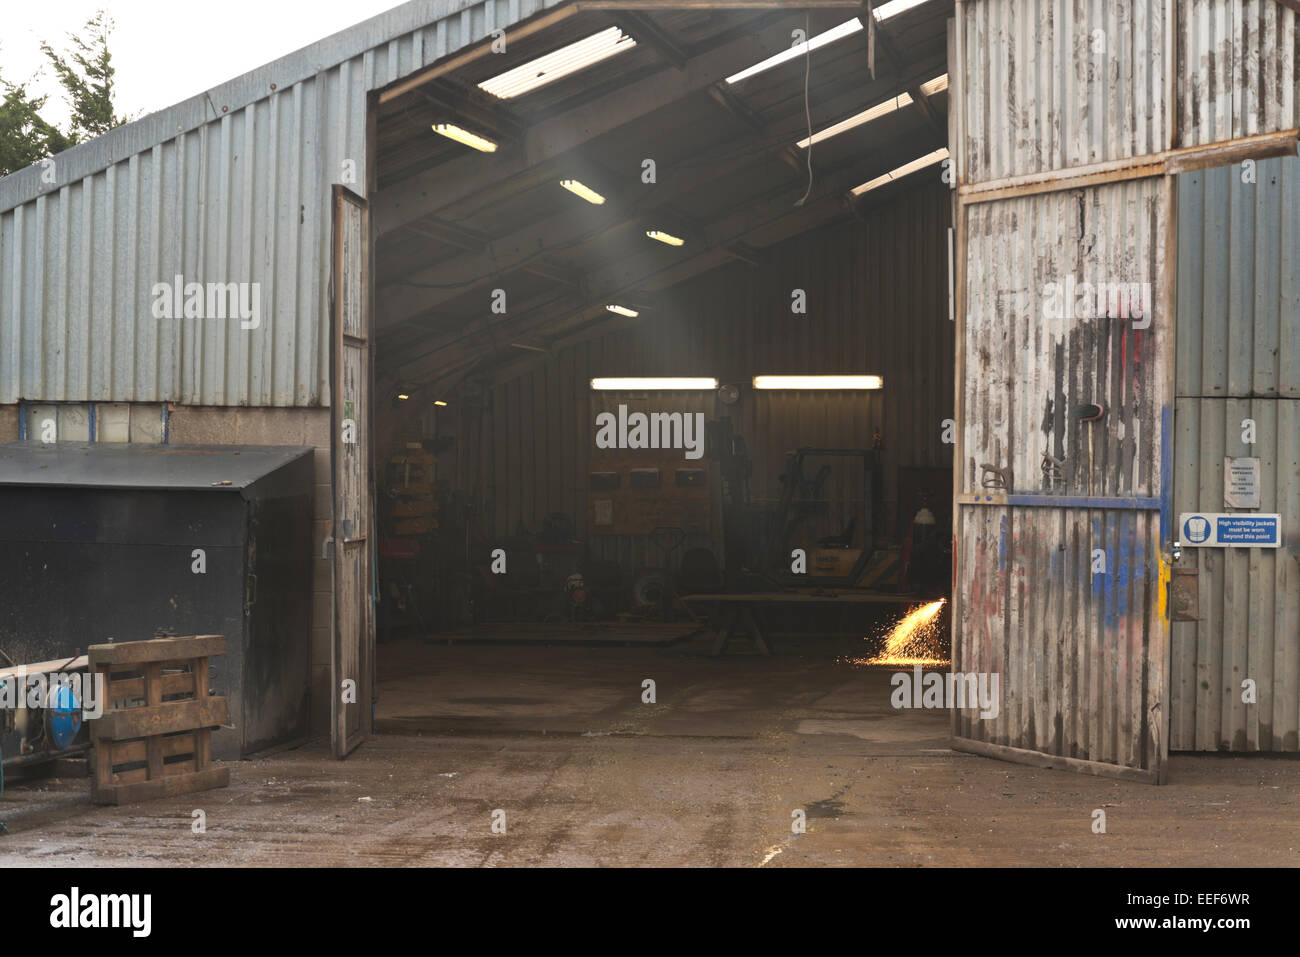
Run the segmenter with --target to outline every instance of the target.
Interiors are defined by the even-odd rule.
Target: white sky
[[[24,82],[41,70],[41,77],[28,91],[49,95],[43,115],[65,129],[69,113],[58,85],[38,46],[43,39],[57,50],[64,50],[68,32],[77,32],[97,9],[105,9],[117,24],[108,42],[116,70],[116,110],[133,118],[163,109],[402,3],[396,0],[175,0],[11,0],[0,15],[0,76],[10,82]]]

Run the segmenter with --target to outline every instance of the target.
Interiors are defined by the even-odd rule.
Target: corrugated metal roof
[[[243,490],[283,466],[315,452],[311,447],[281,446],[184,446],[131,443],[64,442],[47,444],[19,441],[0,446],[0,486],[50,486],[84,488],[177,489],[212,491]]]

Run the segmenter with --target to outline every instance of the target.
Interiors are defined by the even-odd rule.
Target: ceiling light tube
[[[658,229],[646,230],[646,235],[650,238],[657,241],[671,246],[678,247],[684,245],[685,240]]]
[[[482,152],[491,153],[496,151],[498,147],[496,143],[452,124],[433,124],[433,131],[456,142]]]
[[[917,171],[938,163],[948,158],[948,152],[946,148],[941,148],[933,152],[921,157],[873,179],[851,190],[852,195],[860,196],[872,190]]]
[[[727,77],[726,82],[731,85],[737,84],[750,77],[766,71],[791,60],[804,56],[807,52],[814,51],[826,45],[855,34],[863,29],[863,24],[855,17],[802,43],[797,44],[742,71]]]
[[[630,318],[635,318],[639,316],[639,311],[617,304],[610,304],[605,307],[609,312]]]
[[[753,378],[754,389],[779,390],[878,390],[883,388],[883,377],[876,375],[760,375]]]
[[[594,205],[603,205],[607,199],[602,195],[579,181],[572,179],[560,180],[561,186],[578,197]]]
[[[811,137],[800,140],[795,146],[803,149],[895,112],[914,103],[909,93],[903,92],[826,128],[816,133]],[[927,97],[943,90],[947,89],[947,74],[921,84],[920,91]]]
[[[596,391],[712,391],[718,387],[718,380],[714,378],[646,378],[591,378],[591,390]]]
[[[518,97],[636,46],[636,41],[617,27],[610,28],[525,63],[479,84],[480,89],[501,99]]]
[[[816,36],[810,40],[796,45],[742,71],[726,78],[726,82],[733,85],[750,77],[796,58],[804,56],[806,52],[814,51],[825,45],[855,34],[864,28],[861,20],[854,18]],[[876,22],[881,23],[926,1],[924,0],[890,0],[874,10]]]

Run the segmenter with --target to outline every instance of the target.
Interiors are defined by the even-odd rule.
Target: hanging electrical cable
[[[812,161],[813,145],[811,141],[813,136],[810,108],[811,43],[809,38],[810,24],[810,13],[805,11],[805,71],[804,98],[805,114],[809,140],[807,151],[808,185],[805,193],[802,198],[795,203],[795,207],[802,207],[811,194],[814,182]]]

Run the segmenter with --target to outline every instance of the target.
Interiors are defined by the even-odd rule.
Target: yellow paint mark
[[[1168,620],[1168,595],[1171,572],[1170,566],[1165,560],[1163,552],[1158,554],[1158,604],[1159,614],[1162,619]]]

